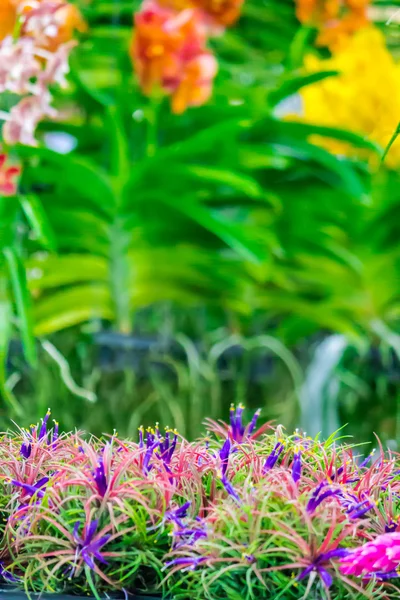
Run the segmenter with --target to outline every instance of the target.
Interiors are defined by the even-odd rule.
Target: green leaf
[[[7,381],[6,364],[8,355],[9,343],[11,338],[12,328],[12,305],[7,292],[7,283],[4,277],[0,277],[0,395],[2,399],[10,408],[13,413],[18,416],[22,416],[22,410],[13,394],[8,388]]]
[[[76,153],[68,155],[62,155],[43,147],[35,148],[23,146],[18,146],[18,154],[23,158],[30,158],[35,157],[47,162],[52,166],[54,173],[54,180],[56,183],[63,182],[76,189],[79,195],[84,197],[86,196],[92,199],[95,205],[100,206],[103,212],[109,215],[115,203],[115,198],[110,177],[107,172],[93,161]]]
[[[337,76],[340,72],[332,70],[328,70],[302,76],[294,77],[283,82],[279,87],[268,94],[268,99],[271,106],[275,106],[285,99],[297,93],[302,88],[333,76]]]
[[[226,169],[206,167],[199,165],[191,165],[187,167],[188,171],[200,179],[219,184],[226,185],[247,196],[257,199],[264,198],[266,195],[257,181],[250,177],[245,175],[235,173]]]
[[[28,289],[25,269],[17,254],[13,248],[8,247],[3,250],[7,263],[14,295],[19,324],[19,329],[21,333],[25,356],[29,363],[36,365],[37,357],[33,328],[31,300]]]
[[[108,282],[109,272],[108,262],[104,259],[95,255],[81,254],[68,254],[66,255],[50,255],[43,257],[33,257],[27,261],[26,265],[29,283],[29,288],[37,290],[43,290],[57,288],[76,284],[82,282]]]
[[[248,261],[255,262],[261,262],[265,256],[265,251],[257,240],[252,239],[251,235],[247,233],[241,224],[229,221],[220,214],[211,212],[204,207],[191,196],[185,196],[175,199],[168,196],[163,196],[160,200],[177,211],[180,212],[199,224],[222,240],[233,250]]]
[[[55,236],[39,197],[34,195],[27,196],[21,196],[19,199],[24,212],[29,224],[36,236],[39,243],[45,248],[52,250],[56,250],[56,243]]]
[[[45,336],[72,326],[81,324],[94,319],[101,319],[109,321],[113,321],[114,317],[114,311],[110,297],[110,293],[106,286],[98,284],[77,286],[64,290],[62,289],[37,301],[35,305],[35,334],[38,336]]]
[[[304,139],[311,135],[319,135],[325,137],[331,138],[345,142],[357,147],[370,150],[381,156],[383,151],[381,147],[369,139],[358,134],[344,129],[298,122],[290,121],[282,121],[271,119],[268,123],[269,132],[281,135],[285,135],[289,137],[300,137]]]

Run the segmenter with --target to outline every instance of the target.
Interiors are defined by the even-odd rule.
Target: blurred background
[[[73,3],[34,0],[28,8],[16,0],[6,0],[0,54],[0,118],[3,125],[3,152],[0,167],[0,426],[6,429],[12,420],[27,426],[50,409],[64,429],[83,428],[97,434],[117,429],[120,435],[136,436],[137,427],[159,421],[192,438],[200,433],[204,417],[226,418],[231,402],[262,409],[263,418],[325,436],[342,426],[358,441],[373,440],[374,431],[395,450],[400,439],[400,141],[395,136],[400,117],[400,2],[285,0],[164,1],[83,0]],[[45,84],[52,103],[34,114],[32,102],[17,113],[14,106],[28,98],[43,102]],[[39,20],[50,13],[58,18],[53,31]],[[28,51],[27,38],[41,49]],[[17,58],[9,50],[20,43]]]

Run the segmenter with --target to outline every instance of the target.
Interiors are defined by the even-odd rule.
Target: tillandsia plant
[[[267,423],[257,430],[258,412],[246,423],[243,406],[231,409],[230,425],[208,422],[208,436],[190,443],[168,428],[139,429],[138,441],[120,440],[116,433],[101,440],[78,432],[59,435],[56,421],[51,429],[49,411],[38,425],[3,435],[0,441],[1,520],[1,572],[4,582],[24,588],[28,592],[91,594],[98,599],[104,594],[149,592],[179,599],[275,599],[324,598],[328,599],[397,598],[400,592],[397,581],[400,558],[400,473],[398,457],[380,450],[366,456],[334,435],[324,442],[296,431],[291,436]]]

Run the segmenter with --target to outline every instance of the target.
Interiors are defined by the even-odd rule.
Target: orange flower
[[[326,24],[325,26],[320,32],[317,39],[317,45],[321,46],[325,46],[335,53],[341,50],[348,41],[360,30],[368,26],[369,22],[365,9],[356,9],[358,10],[353,10],[344,15],[341,20]]]
[[[245,0],[158,0],[161,6],[173,9],[178,11],[188,8],[196,8],[202,11],[205,21],[212,25],[216,25],[225,27],[230,26],[239,18],[244,1]]]
[[[77,7],[62,0],[29,0],[24,2],[20,0],[19,4],[19,8],[24,17],[24,21],[22,27],[22,35],[33,37],[37,43],[46,49],[53,52],[61,45],[70,41],[73,37],[75,31],[83,32],[87,28],[86,23],[83,18]]]
[[[314,26],[319,29],[319,33],[316,43],[320,46],[325,46],[329,48],[334,52],[340,50],[347,41],[359,30],[367,26],[369,23],[367,12],[369,0],[296,0],[296,14],[300,22]]]
[[[244,0],[194,0],[194,4],[200,8],[210,17],[212,21],[221,26],[226,27],[233,25],[240,16]]]
[[[184,112],[188,106],[200,106],[206,103],[210,98],[212,93],[213,81],[218,69],[217,61],[211,53],[203,53],[187,63],[182,77],[177,88],[172,95],[172,111],[176,114],[180,114]]]
[[[174,112],[181,113],[190,105],[198,106],[206,101],[211,94],[212,84],[217,68],[215,59],[206,48],[206,31],[198,12],[192,9],[176,12],[169,8],[162,7],[152,0],[143,3],[142,10],[135,15],[135,31],[131,49],[131,56],[143,92],[148,95],[159,91],[173,96],[172,107]]]
[[[16,3],[12,0],[0,0],[0,41],[12,33],[16,24],[17,14],[17,7]]]
[[[340,8],[342,3],[341,0],[296,0],[296,15],[300,22],[307,24],[312,24],[318,26],[331,19],[336,18],[339,14]]]

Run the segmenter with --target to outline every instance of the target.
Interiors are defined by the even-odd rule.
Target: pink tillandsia
[[[343,574],[369,579],[372,577],[382,580],[395,578],[399,576],[400,555],[400,533],[397,532],[381,534],[373,540],[349,552],[347,556],[342,559],[340,567]]]

